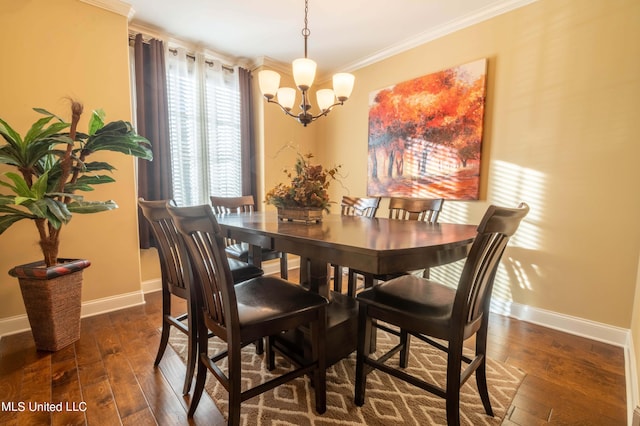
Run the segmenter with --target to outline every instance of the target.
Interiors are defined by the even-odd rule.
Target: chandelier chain
[[[307,40],[310,34],[310,30],[308,28],[308,0],[305,0],[304,22],[304,27],[302,31],[302,33],[304,40],[304,58],[307,58]]]

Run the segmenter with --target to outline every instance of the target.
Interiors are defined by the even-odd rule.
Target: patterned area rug
[[[368,375],[364,407],[354,405],[355,353],[327,369],[327,410],[321,417],[314,412],[314,394],[307,378],[299,378],[242,403],[241,420],[243,425],[390,425],[394,424],[413,425],[447,425],[444,400],[376,370]],[[490,417],[485,414],[475,383],[475,377],[471,377],[461,390],[461,424],[473,426],[480,425],[500,425],[525,374],[520,369],[487,359],[487,377],[491,401],[495,417]],[[411,354],[407,371],[444,385],[446,360],[441,352],[414,338],[411,342]],[[264,366],[262,356],[256,355],[254,344],[243,348],[243,389],[270,378],[270,373]],[[212,375],[208,374],[205,388],[226,418],[228,411],[227,392]],[[173,328],[169,343],[184,361],[186,357],[186,336]],[[398,338],[378,330],[378,351],[393,347]],[[281,372],[289,367],[289,362],[276,355],[276,372]],[[223,345],[220,340],[214,338],[209,341],[211,355]],[[226,359],[217,364],[226,372]]]

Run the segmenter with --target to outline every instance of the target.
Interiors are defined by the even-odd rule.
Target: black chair
[[[255,201],[252,195],[235,197],[223,197],[211,196],[210,201],[216,214],[227,214],[234,213],[251,212],[255,211]],[[253,259],[250,258],[250,247],[248,243],[234,241],[226,238],[226,252],[229,257],[246,262],[253,263]],[[288,261],[287,254],[266,248],[262,248],[261,253],[261,260],[280,259],[280,274],[283,279],[288,279]]]
[[[444,199],[440,198],[412,198],[392,197],[389,201],[389,218],[400,220],[413,220],[424,221],[428,223],[436,224],[444,203]],[[362,275],[364,282],[364,288],[369,288],[375,283],[381,281],[385,281],[407,274],[407,271],[400,271],[382,275],[366,273],[360,271],[354,270],[349,272],[348,281],[349,288],[356,288],[356,274]],[[425,269],[423,273],[424,278],[428,278],[429,270]]]
[[[408,198],[392,197],[389,201],[389,218],[391,219],[424,221],[430,223],[437,223],[444,201],[442,198]]]
[[[459,425],[459,410],[460,388],[475,371],[477,385],[486,414],[493,416],[486,381],[486,344],[490,302],[494,279],[501,258],[509,240],[530,208],[523,202],[517,208],[489,207],[478,227],[478,231],[467,258],[456,289],[441,284],[421,277],[406,275],[374,286],[359,293],[357,297],[359,304],[359,322],[356,367],[355,402],[359,407],[364,404],[367,375],[374,369],[378,369],[445,399],[448,425]],[[410,347],[410,334],[448,353],[445,389],[402,371],[407,366]],[[370,354],[370,343],[373,319],[400,327],[400,343],[385,354],[374,360]],[[472,360],[462,353],[464,341],[475,335],[475,355]],[[389,358],[399,351],[399,369],[386,364]],[[468,365],[461,374],[463,360]]]
[[[155,201],[147,201],[141,198],[137,201],[144,216],[149,223],[157,246],[160,263],[162,280],[162,307],[163,315],[161,339],[154,365],[158,366],[163,356],[169,339],[170,327],[174,327],[188,336],[188,349],[185,379],[182,393],[187,394],[190,388],[195,367],[197,348],[197,338],[191,330],[196,331],[195,318],[193,311],[193,299],[190,293],[192,276],[191,267],[186,249],[183,244],[171,217],[166,208],[167,200]],[[262,275],[263,271],[255,266],[235,260],[229,259],[234,281],[239,282]],[[187,301],[187,312],[174,317],[171,312],[171,294]],[[259,353],[263,348],[259,347]]]
[[[207,371],[211,372],[229,392],[229,412],[228,425],[239,425],[241,402],[305,374],[312,374],[315,393],[315,409],[320,414],[326,410],[326,361],[325,344],[327,299],[278,277],[263,276],[234,285],[227,261],[224,238],[211,205],[180,208],[169,206],[169,211],[186,244],[197,279],[194,281],[199,345],[198,368],[195,389],[188,413],[189,418],[193,416],[203,392]],[[287,372],[250,389],[242,391],[241,386],[242,362],[240,349],[251,342],[268,337],[267,355],[270,354],[273,336],[303,326],[309,327],[311,336],[311,359]],[[207,336],[210,332],[227,343],[227,349],[212,356],[208,353]],[[226,357],[228,358],[228,374],[224,373],[215,363]],[[269,370],[273,368],[272,357],[267,356]]]
[[[341,203],[341,216],[358,216],[370,218],[374,218],[377,212],[381,198],[379,197],[355,197],[343,196]],[[343,267],[340,265],[333,265],[333,275],[334,283],[333,290],[340,293],[342,292],[342,277]],[[350,274],[348,284],[348,294],[351,298],[355,296],[355,284],[356,280]]]

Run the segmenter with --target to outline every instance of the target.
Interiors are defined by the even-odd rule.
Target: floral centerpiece
[[[329,185],[336,178],[340,165],[327,169],[320,165],[314,165],[309,161],[313,158],[313,154],[309,153],[304,155],[298,153],[294,169],[285,169],[284,172],[290,180],[289,184],[280,183],[266,193],[265,202],[277,206],[280,219],[294,220],[298,219],[307,222],[313,221],[317,222],[321,219],[322,211],[329,211],[330,202],[328,192]],[[317,212],[314,216],[313,212]]]

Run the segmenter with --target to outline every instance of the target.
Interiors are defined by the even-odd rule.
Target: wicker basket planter
[[[47,268],[40,262],[17,266],[9,271],[10,275],[18,278],[22,295],[37,350],[57,351],[80,339],[80,325],[82,274],[83,269],[91,265],[88,260],[77,260],[61,259],[61,264]]]
[[[320,223],[322,220],[323,209],[314,207],[290,207],[286,208],[278,207],[277,210],[279,220],[285,221],[304,222],[305,224]]]

